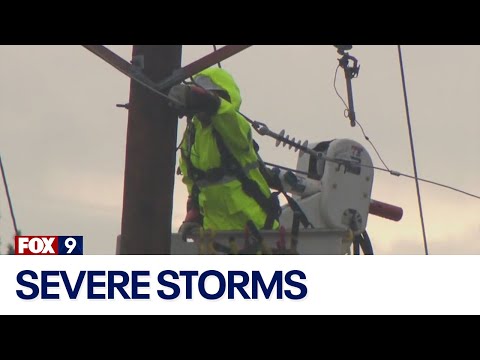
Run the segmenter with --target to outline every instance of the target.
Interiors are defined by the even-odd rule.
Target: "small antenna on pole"
[[[351,45],[334,45],[337,49],[338,54],[343,57],[339,59],[339,66],[344,69],[346,81],[348,97],[348,116],[351,122],[351,126],[355,128],[356,122],[356,117],[354,108],[353,93],[352,84],[351,79],[358,77],[360,67],[356,58],[350,55],[347,51],[351,50],[354,47]],[[353,64],[350,67],[350,62]]]

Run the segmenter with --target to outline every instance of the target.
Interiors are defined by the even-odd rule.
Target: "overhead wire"
[[[389,168],[384,161],[379,152],[373,143],[370,139],[366,134],[363,128],[363,127],[357,119],[355,119],[355,123],[359,126],[362,132],[364,137],[370,144],[374,150],[380,160],[385,167],[385,168],[389,169]],[[333,83],[334,89],[337,95],[343,103],[345,107],[344,116],[347,118],[349,118],[350,109],[349,108],[345,101],[338,91],[336,86],[336,82],[338,70],[340,66],[341,65],[338,65],[335,72],[334,81]]]
[[[439,182],[421,178],[390,169],[383,160],[379,152],[369,137],[367,136],[365,131],[361,124],[356,119],[356,122],[359,126],[365,138],[371,145],[385,168],[363,164],[348,160],[342,159],[323,158],[327,161],[333,161],[333,162],[346,164],[351,163],[352,165],[369,168],[389,173],[394,176],[399,177],[403,176],[409,178],[441,187],[478,199],[480,199],[480,196],[474,194]],[[262,126],[267,126],[263,123],[252,119],[245,114],[239,111],[236,112],[243,117],[252,125],[253,129],[257,131]],[[348,117],[348,106],[336,88],[336,75],[338,71],[338,65],[337,67],[334,82],[334,87],[335,91],[346,107],[345,112],[345,116]],[[266,165],[270,166],[274,166],[295,172],[300,173],[304,175],[308,175],[308,173],[303,172],[293,169],[270,163],[265,162]],[[183,83],[194,84],[197,86],[201,86],[195,82],[193,78],[190,78],[190,83],[185,82]],[[177,147],[177,151],[180,149],[183,139]],[[173,100],[168,97],[166,98],[169,100]]]
[[[4,169],[2,160],[0,155],[0,168],[2,175],[5,190],[9,207],[11,217],[12,221],[14,227],[15,235],[16,236],[20,235],[17,225],[16,220],[14,213],[13,206],[6,178],[6,174]]]
[[[428,247],[425,226],[422,205],[417,168],[414,144],[413,134],[410,116],[406,84],[405,74],[401,46],[397,44],[398,48],[398,52],[402,81],[402,85],[404,96],[405,107],[410,143],[412,159],[413,166],[416,186],[419,211],[421,221],[422,231],[424,242],[425,255],[428,255]]]

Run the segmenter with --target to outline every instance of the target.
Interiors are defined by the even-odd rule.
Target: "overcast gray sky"
[[[18,226],[26,235],[84,235],[86,254],[114,254],[116,239],[121,227],[127,112],[114,105],[128,102],[130,80],[79,45],[57,46],[20,46],[0,46],[0,152],[7,175]],[[478,106],[480,90],[479,46],[416,46],[402,46],[403,52],[419,176],[479,195],[480,171],[480,110]],[[241,88],[244,101],[242,111],[253,118],[266,123],[276,132],[283,129],[296,138],[313,142],[350,137],[366,146],[376,166],[383,166],[362,135],[359,127],[352,128],[343,114],[344,107],[332,87],[338,56],[333,45],[256,45],[224,62],[223,67],[231,72]],[[350,53],[360,60],[360,76],[353,81],[357,117],[390,169],[413,175],[413,171],[397,50],[397,45],[355,45]],[[480,200],[432,185],[420,183],[428,245],[431,254],[480,254]],[[398,223],[370,216],[367,228],[377,254],[424,254],[423,241],[414,180],[376,171],[372,198],[400,206],[404,209],[404,218]],[[264,160],[295,168],[297,154],[284,148],[276,148],[273,139],[257,137]],[[2,253],[14,233],[4,189],[0,186],[0,232]],[[172,230],[177,230],[184,216],[186,190],[177,176]],[[213,45],[183,45],[183,66],[211,52]],[[113,45],[108,47],[127,60],[131,59],[132,45]],[[339,72],[337,83],[338,91],[346,97],[343,73]],[[183,133],[184,123],[180,121],[179,136]]]

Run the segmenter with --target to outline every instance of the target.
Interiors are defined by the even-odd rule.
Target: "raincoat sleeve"
[[[217,130],[224,140],[226,145],[234,152],[245,153],[250,151],[252,147],[252,137],[250,125],[243,116],[238,113],[233,105],[222,99],[220,106],[216,114],[212,118],[212,123],[215,129]]]

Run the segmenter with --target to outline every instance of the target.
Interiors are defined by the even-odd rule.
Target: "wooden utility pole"
[[[170,255],[171,228],[176,158],[176,149],[178,121],[177,116],[168,105],[169,102],[132,80],[130,90],[125,169],[122,226],[117,253],[121,255]],[[143,69],[143,73],[157,83],[173,74],[174,70],[181,68],[182,45],[133,45],[132,62]]]

